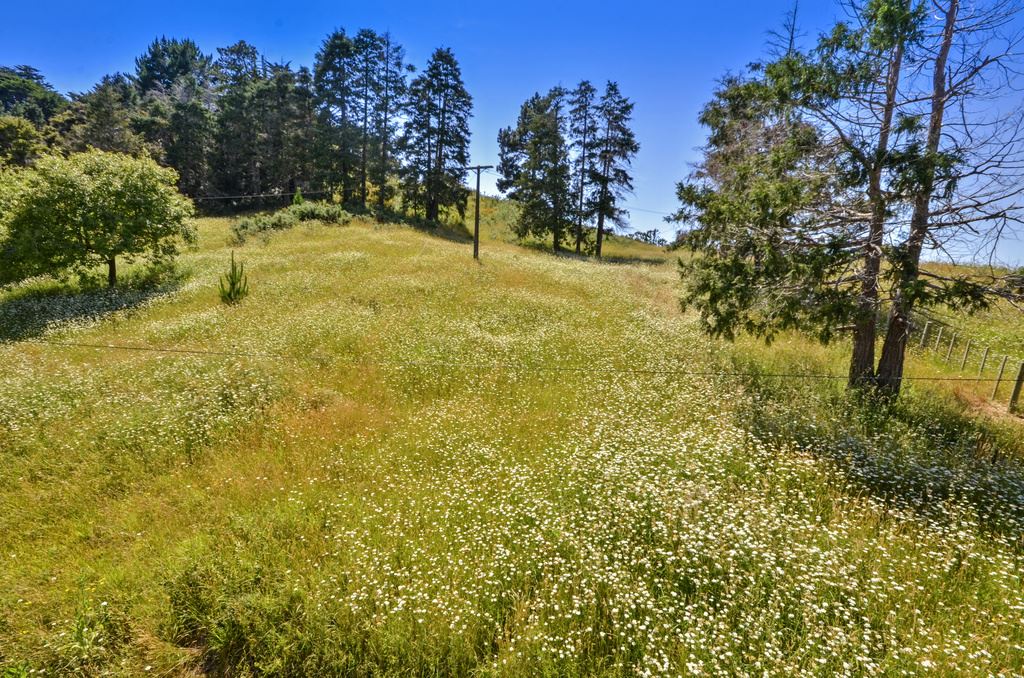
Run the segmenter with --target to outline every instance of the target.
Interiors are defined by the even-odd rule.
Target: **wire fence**
[[[825,373],[781,372],[774,373],[745,371],[702,370],[671,368],[615,367],[598,367],[571,365],[557,365],[517,362],[494,362],[486,363],[459,361],[427,360],[377,360],[373,364],[401,368],[416,367],[453,370],[458,369],[473,371],[504,370],[523,372],[652,375],[663,375],[720,378],[828,380],[845,380],[849,377],[845,374]],[[278,352],[233,351],[201,348],[163,347],[26,339],[19,343],[24,343],[71,348],[99,349],[173,354],[204,355],[219,357],[295,359],[294,355]],[[903,381],[930,382],[982,382],[995,383],[996,390],[1004,380],[1002,372],[996,377],[903,376]]]
[[[951,365],[960,372],[976,372],[976,377],[963,377],[961,381],[988,382],[994,384],[989,399],[999,402],[1001,386],[1007,385],[1007,412],[1016,412],[1024,383],[1024,358],[994,352],[991,347],[952,326],[936,320],[925,320],[923,324],[916,322],[911,324],[911,342],[921,354],[937,358],[947,365]],[[986,377],[986,370],[994,372],[996,377]]]

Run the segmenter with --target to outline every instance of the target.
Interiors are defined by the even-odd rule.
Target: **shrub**
[[[303,204],[304,200],[302,195],[301,188],[296,188],[294,195],[293,193],[292,205],[299,205]]]
[[[237,264],[232,250],[231,257],[231,267],[226,275],[221,277],[220,284],[220,295],[222,302],[230,305],[237,303],[247,296],[248,292],[248,286],[247,277],[244,272],[244,264]]]
[[[326,223],[343,225],[352,218],[340,205],[320,201],[318,202],[304,202],[293,206],[287,210],[301,221],[320,221]]]
[[[318,221],[331,224],[342,225],[347,224],[351,217],[341,206],[321,201],[315,202],[303,201],[273,213],[242,218],[232,227],[235,242],[239,244],[244,243],[249,236],[292,228],[301,222]]]

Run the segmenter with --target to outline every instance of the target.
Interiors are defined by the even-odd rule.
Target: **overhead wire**
[[[470,363],[459,361],[425,360],[376,360],[377,364],[400,367],[460,368],[474,370],[499,370],[503,369],[527,372],[597,373],[618,374],[661,375],[731,378],[815,379],[826,380],[848,379],[846,374],[788,372],[778,373],[650,368],[600,367],[500,362],[490,363]],[[142,346],[130,345],[26,339],[18,342],[0,343],[0,347],[17,343],[24,343],[72,348],[101,349],[174,354],[203,355],[222,357],[251,357],[296,359],[294,355],[278,352],[234,351],[215,349]],[[903,376],[903,381],[994,382],[995,378],[924,376]]]

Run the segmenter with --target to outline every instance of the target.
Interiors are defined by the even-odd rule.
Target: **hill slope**
[[[548,256],[485,238],[482,263],[473,262],[464,243],[398,226],[299,227],[237,250],[250,275],[251,296],[235,308],[218,303],[215,280],[227,265],[227,220],[205,220],[199,249],[183,258],[188,275],[180,288],[130,298],[131,308],[90,318],[72,299],[10,293],[0,303],[25,329],[0,349],[0,663],[17,675],[32,668],[90,673],[373,674],[623,675],[694,672],[840,675],[944,668],[980,673],[1023,670],[1020,577],[1024,563],[1012,536],[981,529],[974,504],[952,498],[930,517],[870,497],[812,449],[753,436],[747,416],[757,396],[732,378],[707,376],[726,361],[677,309],[672,265],[604,264]],[[112,344],[204,353],[100,349],[86,345]],[[40,313],[66,319],[47,329]]]

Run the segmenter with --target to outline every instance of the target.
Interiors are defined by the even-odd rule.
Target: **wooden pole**
[[[954,333],[950,341],[949,346],[945,358],[945,362],[949,362],[954,345],[958,335]]]
[[[1020,365],[1010,400],[1008,406],[1008,413],[1015,413],[1022,388],[1024,385],[1024,361],[1022,361],[1021,365]]]
[[[931,321],[927,321],[922,331],[919,347],[922,348],[925,346],[928,336],[931,325]]]
[[[972,345],[973,340],[969,339],[966,345],[963,355],[961,363],[960,369],[962,372],[965,368]]]
[[[940,326],[939,331],[936,337],[934,345],[933,350],[937,351],[941,341],[944,330],[944,326]]]
[[[981,361],[979,369],[978,376],[979,382],[983,376],[983,372],[986,366],[988,357],[990,352],[990,347],[986,347]]]
[[[1008,356],[1004,356],[999,369],[998,374],[992,394],[992,399],[995,399],[1004,373],[1006,364],[1008,360]]]
[[[479,241],[480,219],[480,191],[481,171],[485,169],[489,169],[494,166],[477,165],[479,166],[467,167],[466,170],[476,172],[476,191],[473,245],[473,258],[479,260]]]

